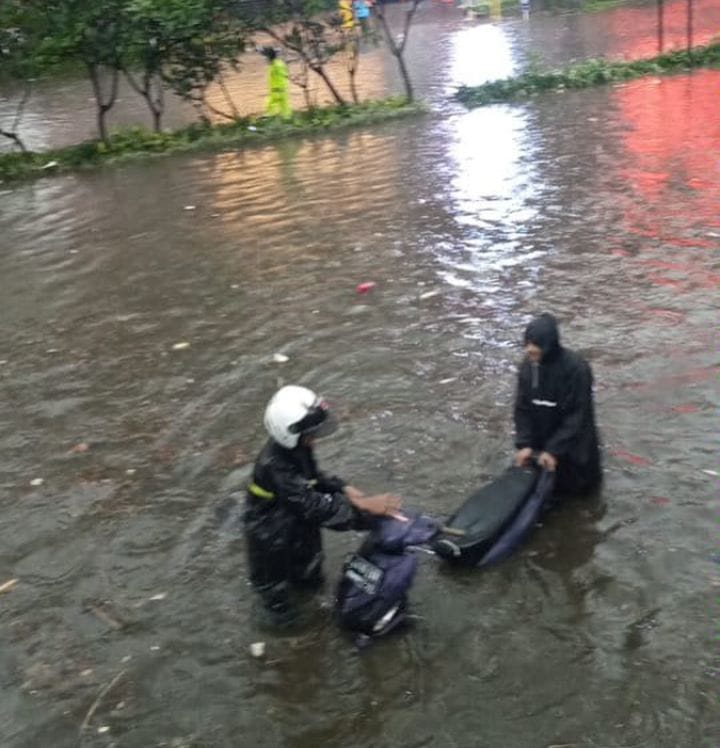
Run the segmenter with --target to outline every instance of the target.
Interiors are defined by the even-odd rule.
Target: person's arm
[[[331,488],[327,485],[325,490],[317,482],[309,481],[291,471],[277,471],[274,477],[276,496],[281,496],[292,510],[305,521],[338,531],[363,528],[366,523],[364,514],[391,515],[399,509],[401,501],[395,496],[384,495],[351,499],[341,490],[326,490]]]
[[[319,490],[329,492],[344,492],[347,485],[347,482],[338,476],[328,475],[318,470],[316,485]]]
[[[563,415],[561,423],[544,446],[544,450],[557,458],[561,458],[567,454],[580,435],[588,420],[587,416],[591,405],[592,393],[592,373],[589,365],[584,362],[573,373],[563,400]]]
[[[276,499],[285,502],[290,509],[305,522],[339,530],[352,529],[358,522],[358,512],[352,505],[341,489],[334,490],[328,486],[320,486],[317,481],[310,481],[290,469],[285,470],[276,468],[273,475],[273,486]]]
[[[521,365],[518,376],[516,395],[514,410],[515,440],[515,445],[518,450],[528,448],[532,446],[532,407],[530,402],[529,381],[529,364],[525,362]]]

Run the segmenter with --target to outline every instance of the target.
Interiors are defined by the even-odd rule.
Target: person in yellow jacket
[[[339,0],[339,7],[342,24],[342,29],[345,31],[352,31],[355,27],[355,18],[352,0]]]
[[[266,47],[263,52],[269,63],[269,85],[270,93],[267,99],[266,109],[269,116],[278,116],[289,120],[292,116],[292,108],[290,103],[289,82],[289,72],[286,64],[277,54],[276,50],[270,47]]]

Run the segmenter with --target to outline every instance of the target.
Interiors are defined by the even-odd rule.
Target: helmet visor
[[[300,421],[292,425],[289,429],[291,433],[295,433],[303,435],[309,435],[318,438],[330,435],[336,431],[338,427],[338,423],[337,419],[329,409],[326,403],[321,401],[316,405],[314,405]]]
[[[337,419],[331,411],[327,410],[324,420],[316,426],[310,427],[302,432],[304,434],[310,435],[316,438],[321,438],[333,434],[338,428],[339,424]]]

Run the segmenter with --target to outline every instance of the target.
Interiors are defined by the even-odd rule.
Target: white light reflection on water
[[[444,280],[453,285],[476,290],[486,294],[496,293],[503,286],[502,279],[512,267],[537,259],[544,253],[527,244],[528,228],[538,216],[537,198],[542,188],[535,169],[528,163],[537,145],[530,131],[527,111],[503,106],[494,106],[475,110],[452,119],[447,151],[449,165],[449,188],[454,220],[461,228],[464,246],[448,249],[444,259],[450,267],[441,274]]]
[[[518,65],[513,55],[507,27],[494,24],[483,24],[468,27],[452,36],[452,45],[448,79],[448,94],[461,85],[474,86],[493,80],[509,77],[515,73]]]
[[[459,290],[467,305],[466,292],[471,293],[471,304],[482,318],[481,306],[495,318],[510,316],[530,296],[535,295],[546,249],[535,242],[532,227],[537,224],[543,181],[535,164],[539,145],[529,108],[521,106],[496,105],[463,112],[449,118],[443,126],[446,132],[443,172],[447,175],[447,199],[456,228],[452,241],[436,246],[440,279]],[[516,67],[509,38],[500,26],[484,25],[466,29],[454,38],[451,69],[454,85],[473,85],[512,74]],[[465,337],[487,336],[486,325],[473,313]]]

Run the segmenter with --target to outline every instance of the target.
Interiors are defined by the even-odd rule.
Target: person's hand
[[[365,498],[365,493],[351,485],[346,485],[344,488],[344,492],[352,504],[356,500]]]
[[[381,494],[368,497],[363,497],[350,501],[360,510],[378,516],[392,516],[400,519],[402,516],[399,511],[402,505],[402,498],[391,494]]]
[[[557,458],[553,455],[548,452],[542,452],[538,459],[538,463],[540,467],[550,472],[555,472],[557,467]]]
[[[527,447],[521,449],[516,452],[515,461],[516,466],[521,467],[525,466],[531,459],[533,454],[533,451],[531,447]]]

